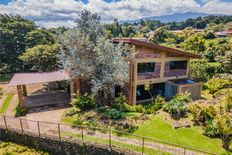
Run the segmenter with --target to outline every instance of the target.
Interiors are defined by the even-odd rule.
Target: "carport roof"
[[[33,84],[46,83],[51,82],[67,80],[71,79],[70,78],[66,71],[60,70],[62,71],[46,72],[42,72],[24,73],[18,73],[14,74],[14,75],[9,83],[9,87],[10,86],[26,85]]]

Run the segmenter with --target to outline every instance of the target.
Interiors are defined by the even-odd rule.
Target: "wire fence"
[[[95,143],[107,146],[109,149],[114,148],[122,149],[144,155],[162,154],[166,155],[170,154],[183,155],[204,155],[202,154],[214,155],[213,153],[207,152],[192,148],[174,144],[165,142],[158,140],[129,133],[111,129],[109,128],[103,128],[91,127],[87,126],[75,125],[71,126],[67,124],[49,122],[29,120],[22,118],[18,118],[0,115],[0,127],[9,130],[16,130],[21,132],[25,134],[32,134],[37,135],[40,137],[48,137],[56,138],[60,140],[70,139],[75,140],[80,140],[86,142]]]

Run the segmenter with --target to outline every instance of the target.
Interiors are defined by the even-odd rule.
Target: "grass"
[[[140,153],[142,152],[142,147],[140,146],[133,145],[124,143],[117,141],[111,140],[111,145],[115,147],[117,147],[123,149]],[[84,135],[83,140],[89,142],[94,142],[98,144],[110,145],[109,144],[109,140],[107,139],[99,138],[87,135]],[[144,147],[144,153],[148,155],[170,155],[172,154],[168,153],[153,149]],[[81,136],[82,135],[69,132],[62,132],[62,136],[66,136],[81,140]]]
[[[151,118],[150,119],[145,121],[141,124],[139,125],[138,129],[133,132],[133,134],[155,139],[162,141],[179,145],[189,147],[195,149],[197,149],[208,152],[220,154],[225,152],[225,151],[222,147],[221,140],[219,139],[214,139],[203,135],[203,131],[201,127],[199,126],[193,126],[190,128],[184,128],[174,129],[173,130],[171,121],[164,121],[165,114],[158,114],[160,115],[150,116]],[[75,115],[71,117],[62,117],[61,122],[71,125],[73,125],[75,121],[76,121],[78,116],[76,115]],[[191,120],[190,116],[189,118],[185,118],[189,121],[191,121]],[[120,136],[125,136],[129,136],[123,134]],[[127,114],[130,115],[138,115],[136,114]],[[179,138],[174,138],[174,137],[178,137]],[[135,138],[134,135],[133,138]]]
[[[15,94],[8,94],[0,109],[0,113],[5,113],[7,109],[8,108],[11,101],[14,95]]]
[[[4,142],[0,142],[0,154],[5,155],[18,155],[22,154],[27,155],[46,155],[49,153],[39,152],[38,152],[34,149],[29,149],[28,147],[20,145],[14,144],[16,143]]]
[[[7,82],[11,79],[12,75],[10,74],[0,74],[0,82]]]
[[[202,134],[203,131],[200,127],[194,126],[190,128],[185,128],[173,129],[171,124],[170,124],[166,122],[159,116],[154,116],[152,119],[145,122],[139,126],[138,130],[135,131],[134,134],[156,139],[161,140],[167,142],[189,147],[206,151],[219,154],[224,153],[225,151],[221,146],[221,140],[219,139],[214,139],[207,137]]]

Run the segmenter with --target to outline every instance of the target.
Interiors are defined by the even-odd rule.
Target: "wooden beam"
[[[129,84],[128,88],[129,86],[128,97],[128,104],[133,105],[133,86],[132,88],[133,80],[132,82],[133,78],[133,63],[131,59],[129,63],[130,63],[129,66],[130,64],[129,73]]]
[[[23,97],[23,93],[22,86],[20,85],[18,85],[17,88],[18,97],[19,101],[19,105],[22,107],[26,106],[25,105],[25,103]]]
[[[76,78],[75,80],[76,88],[76,92],[74,93],[78,92],[81,93],[80,89],[81,91],[81,87],[80,78]]]
[[[24,96],[28,96],[27,95],[26,85],[24,85],[22,86],[23,94]]]
[[[74,79],[71,79],[70,82],[70,95],[71,97],[73,93],[74,95]]]

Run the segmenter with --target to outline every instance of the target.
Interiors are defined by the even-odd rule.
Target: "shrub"
[[[74,108],[73,108],[70,110],[66,113],[65,112],[65,116],[68,116],[69,117],[74,115],[78,113],[78,109]]]
[[[145,108],[141,105],[135,105],[131,107],[131,112],[145,113],[146,112]]]
[[[15,116],[18,117],[25,116],[27,113],[27,108],[23,107],[22,108],[19,104],[16,108],[16,112]]]
[[[111,109],[107,111],[103,114],[103,117],[110,119],[115,119],[115,120],[124,118],[125,117],[125,113],[121,111],[119,111],[116,109]]]
[[[219,136],[219,132],[217,127],[215,126],[211,120],[208,120],[206,123],[204,129],[203,127],[204,131],[203,129],[203,134],[209,137],[213,137],[211,138],[215,137],[218,137]]]
[[[191,114],[192,112],[194,119],[195,120],[204,124],[207,122],[205,121],[212,120],[214,118],[217,112],[217,111],[214,105],[205,103],[192,103],[194,104],[190,104],[188,108]]]
[[[120,111],[129,112],[131,111],[131,106],[126,103],[126,97],[124,95],[120,94],[120,96],[115,98],[113,103],[112,108],[116,109]]]
[[[96,108],[96,103],[93,97],[93,96],[87,94],[81,95],[77,94],[79,95],[77,95],[71,100],[71,104],[78,108],[82,110],[89,110],[95,108]]]
[[[171,100],[165,104],[163,106],[163,110],[168,112],[173,115],[176,114],[177,116],[181,116],[185,115],[185,114],[187,111],[187,102],[191,101],[189,100],[191,99],[187,96],[189,95],[183,94],[179,94],[177,95]]]
[[[208,89],[211,94],[213,94],[220,90],[221,89],[228,88],[232,86],[232,82],[230,80],[226,79],[216,78],[214,78],[210,80],[205,83],[203,87],[204,89]]]

